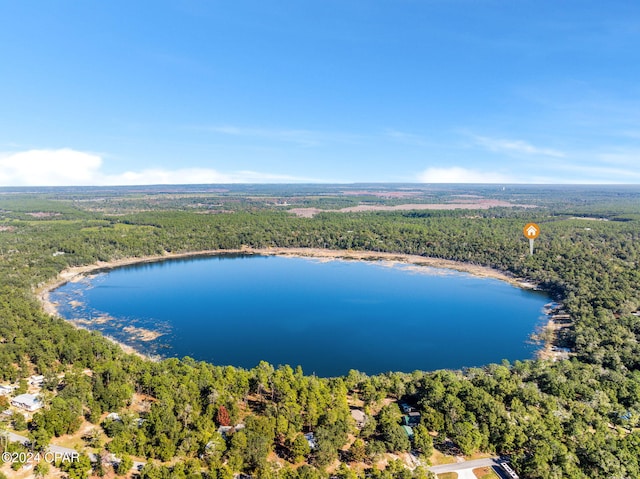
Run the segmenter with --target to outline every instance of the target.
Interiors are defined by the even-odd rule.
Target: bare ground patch
[[[521,207],[532,208],[536,206],[532,205],[514,204],[503,200],[483,199],[476,199],[478,200],[463,201],[448,203],[420,204],[406,204],[390,206],[380,205],[361,205],[336,209],[323,210],[316,208],[294,208],[287,211],[301,217],[305,217],[310,218],[321,212],[339,212],[343,213],[377,211],[395,211],[418,210],[444,210],[467,209],[487,209],[495,207]]]

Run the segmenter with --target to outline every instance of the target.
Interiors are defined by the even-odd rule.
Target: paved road
[[[79,453],[73,449],[55,445],[49,445],[47,449],[51,452],[57,454],[61,454],[71,456],[76,455]],[[8,432],[8,440],[11,442],[18,442],[24,445],[28,444],[29,440],[27,437],[13,433],[14,432]]]
[[[9,442],[18,442],[24,445],[28,443],[28,438],[14,433],[12,432],[6,432]]]
[[[475,478],[475,476],[471,471],[476,468],[487,466],[494,466],[499,467],[498,463],[499,457],[489,458],[442,465],[433,466],[428,469],[437,474],[448,472],[458,472],[458,479]]]

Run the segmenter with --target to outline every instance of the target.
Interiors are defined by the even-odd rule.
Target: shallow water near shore
[[[68,283],[51,292],[50,301],[57,303],[59,315],[81,326],[100,331],[146,354],[167,357],[187,356],[221,365],[231,365],[250,368],[263,359],[273,364],[301,365],[305,372],[325,376],[343,375],[353,368],[372,374],[389,371],[406,371],[479,366],[504,359],[515,360],[533,358],[535,347],[527,339],[542,322],[544,304],[551,300],[542,293],[520,289],[497,279],[481,278],[451,270],[376,261],[323,260],[291,257],[235,254],[172,260],[127,266],[90,276],[78,282]]]

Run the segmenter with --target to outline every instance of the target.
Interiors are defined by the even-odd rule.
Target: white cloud
[[[493,172],[485,172],[457,167],[452,167],[448,168],[429,168],[420,173],[417,178],[419,182],[428,183],[515,183],[516,181],[505,175]]]
[[[569,164],[561,164],[546,168],[537,175],[513,176],[495,172],[487,172],[456,167],[446,168],[429,168],[417,176],[417,181],[425,183],[473,183],[484,184],[489,183],[512,184],[518,183],[539,184],[627,184],[640,182],[640,173],[633,170],[618,168],[597,167]]]
[[[102,158],[95,154],[66,149],[58,150],[31,150],[9,154],[0,158],[0,185],[7,186],[66,185],[76,185],[91,184],[98,174],[102,163]]]
[[[492,138],[480,136],[474,136],[474,138],[478,144],[490,150],[490,151],[531,155],[554,157],[555,158],[564,158],[566,155],[562,152],[557,150],[545,148],[540,148],[521,140],[505,139]]]
[[[232,175],[223,174],[211,169],[195,168],[184,168],[175,170],[157,169],[149,169],[138,171],[128,171],[120,174],[112,175],[105,175],[97,179],[101,184],[108,185],[130,185],[153,184],[184,184],[227,183],[234,183]]]
[[[112,174],[103,173],[103,159],[100,155],[69,149],[57,150],[31,150],[0,155],[0,186],[90,186],[123,185],[178,184],[239,183],[273,183],[314,182],[314,179],[251,171],[241,171],[224,173],[208,168],[183,168],[174,170],[158,168]]]

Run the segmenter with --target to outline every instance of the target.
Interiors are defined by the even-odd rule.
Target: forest
[[[0,431],[14,431],[29,437],[31,451],[44,450],[51,441],[90,426],[84,438],[80,462],[54,465],[71,478],[129,474],[135,460],[145,464],[135,474],[142,478],[231,478],[240,473],[256,478],[291,479],[433,478],[426,466],[434,454],[455,450],[468,457],[481,452],[508,457],[522,478],[640,478],[640,189],[631,187],[513,188],[505,192],[483,187],[431,191],[421,186],[410,203],[448,202],[461,193],[503,199],[519,206],[482,209],[380,211],[353,213],[321,212],[311,218],[297,217],[286,210],[295,206],[313,206],[322,210],[353,204],[399,204],[399,198],[366,192],[341,196],[339,188],[271,187],[225,190],[86,190],[2,191],[0,201],[0,384],[16,384],[20,392],[26,391],[25,379],[36,373],[45,376],[41,393],[46,406],[26,420],[21,414],[0,419]],[[494,268],[538,285],[563,304],[573,323],[562,339],[572,352],[567,361],[527,360],[452,371],[392,372],[370,376],[354,370],[344,377],[322,378],[307,374],[295,365],[273,365],[263,362],[249,370],[200,362],[188,358],[154,361],[126,352],[97,333],[81,329],[43,311],[35,292],[66,268],[121,258],[240,248],[298,247],[402,253],[447,259]],[[401,404],[410,404],[422,417],[410,440],[403,431]],[[536,241],[536,254],[531,257],[521,228],[530,221],[539,224],[543,233]],[[400,459],[411,450],[423,465],[410,469]],[[351,413],[356,408],[365,412],[364,424],[357,424]],[[8,398],[0,395],[0,411],[8,407]],[[4,448],[17,451],[24,446],[9,442]],[[46,478],[48,468],[42,465],[36,473]]]

